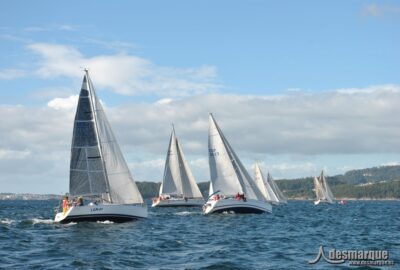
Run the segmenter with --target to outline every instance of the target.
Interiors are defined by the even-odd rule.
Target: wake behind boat
[[[69,194],[75,202],[71,203],[68,197],[64,198],[63,205],[63,211],[56,213],[55,222],[64,223],[82,221],[107,221],[123,222],[147,217],[147,208],[139,191],[132,177],[101,104],[96,94],[87,70],[86,69],[75,117],[71,152]]]
[[[204,204],[204,200],[188,164],[184,156],[182,148],[176,136],[174,127],[170,138],[170,140],[165,165],[163,181],[160,187],[159,197],[153,199],[152,207],[167,207],[190,206],[200,206]]]
[[[241,213],[255,213],[272,212],[272,205],[266,201],[262,193],[248,173],[228,142],[216,122],[212,114],[209,114],[209,160],[211,180],[208,202],[202,207],[205,214],[228,212]]]
[[[324,173],[322,170],[320,177],[314,177],[314,184],[316,196],[316,201],[314,201],[314,204],[317,205],[321,203],[326,203],[333,204],[334,202],[334,197],[331,191],[327,181],[324,175]]]

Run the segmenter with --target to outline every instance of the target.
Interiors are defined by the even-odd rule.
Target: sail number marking
[[[214,148],[210,148],[209,151],[209,156],[213,156],[216,157],[214,156],[219,156],[219,152],[215,150],[217,149]]]

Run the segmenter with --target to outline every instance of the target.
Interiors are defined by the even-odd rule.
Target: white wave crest
[[[11,220],[7,218],[3,219],[0,220],[0,224],[10,225],[11,224],[15,221],[13,220]]]
[[[34,218],[31,220],[34,225],[37,224],[51,224],[55,222],[51,219],[46,219]]]
[[[67,226],[72,226],[77,224],[77,222],[71,222],[63,225]]]
[[[97,223],[102,224],[111,224],[115,223],[112,221],[106,220],[104,221],[97,221]]]
[[[181,212],[174,213],[176,214],[174,215],[185,216],[193,214],[197,214],[195,212],[183,211]]]

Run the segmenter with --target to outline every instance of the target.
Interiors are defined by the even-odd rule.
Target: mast
[[[112,203],[112,198],[110,192],[110,187],[109,180],[107,172],[107,168],[103,156],[103,149],[102,144],[99,137],[99,131],[97,121],[97,106],[95,109],[94,106],[95,91],[94,89],[89,76],[88,69],[89,68],[85,68],[84,70],[87,81],[88,88],[90,92],[89,97],[90,95],[90,103],[93,113],[93,118],[96,132],[96,136],[99,146],[100,154],[103,166],[103,169],[107,191],[109,202]]]

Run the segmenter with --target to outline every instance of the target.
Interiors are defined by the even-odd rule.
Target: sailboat
[[[264,176],[257,162],[254,167],[254,178],[255,182],[263,195],[265,199],[273,204],[277,204],[279,203],[279,199],[278,198],[272,189],[272,188],[269,183],[264,180]]]
[[[159,197],[153,199],[152,207],[193,206],[200,206],[204,204],[204,200],[188,164],[184,156],[182,148],[176,136],[174,126],[170,138],[165,165],[163,181],[160,187],[159,193]]]
[[[80,93],[79,100],[75,117],[71,150],[69,186],[69,196],[80,200],[80,205],[72,204],[68,206],[68,200],[65,208],[56,214],[55,222],[64,223],[84,221],[105,221],[124,222],[147,217],[147,208],[131,174],[105,114],[104,110],[97,96],[87,69],[86,68]]]
[[[267,178],[267,182],[270,186],[274,192],[274,193],[278,199],[279,203],[281,204],[285,204],[287,203],[287,199],[283,194],[281,190],[279,188],[275,181],[272,177],[270,173],[268,171]]]
[[[324,175],[324,173],[322,170],[320,177],[314,177],[314,184],[316,196],[316,201],[314,201],[314,204],[317,205],[321,203],[330,203],[330,204],[334,203],[334,197],[331,191],[326,179]]]
[[[226,139],[211,113],[209,116],[209,136],[208,140],[209,152],[209,161],[211,181],[209,198],[203,208],[205,214],[228,212],[241,213],[255,213],[272,212],[272,206],[265,198],[258,186],[253,180]]]

